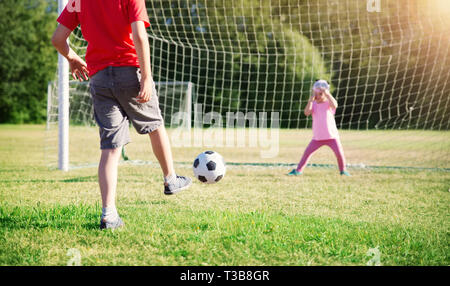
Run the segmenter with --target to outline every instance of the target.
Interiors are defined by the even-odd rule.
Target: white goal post
[[[58,167],[60,170],[67,171],[69,170],[69,65],[67,59],[58,53],[58,143]],[[58,14],[62,14],[61,13],[67,4],[69,0],[58,0]]]
[[[93,108],[88,81],[81,82],[73,80],[68,81],[68,74],[66,81],[49,82],[47,90],[47,122],[46,126],[47,130],[46,154],[47,160],[51,161],[51,153],[58,149],[57,165],[58,169],[65,171],[69,170],[70,164],[70,159],[69,155],[70,149],[69,130],[70,126],[96,126],[93,114]],[[159,102],[163,117],[166,126],[179,129],[190,133],[192,122],[192,106],[195,99],[195,85],[191,82],[187,82],[155,81],[155,87],[157,91]],[[58,79],[62,76],[67,77],[62,73],[58,73]],[[57,131],[57,138],[54,130],[56,125],[58,126]]]

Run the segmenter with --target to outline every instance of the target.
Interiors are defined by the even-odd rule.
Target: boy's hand
[[[151,97],[152,85],[152,81],[149,79],[141,79],[140,86],[140,91],[137,97],[139,103],[145,103],[149,101]]]
[[[72,75],[72,76],[75,80],[79,80],[81,82],[84,80],[88,80],[88,74],[87,65],[83,59],[82,59],[77,55],[72,58],[68,59]]]
[[[63,25],[59,24],[56,29],[52,37],[52,43],[58,52],[68,60],[73,78],[78,81],[88,80],[88,73],[87,66],[84,60],[75,53],[69,46],[67,42],[67,39],[72,31]]]
[[[140,82],[141,88],[137,99],[139,103],[144,103],[150,100],[151,95],[153,88],[153,82],[151,74],[150,61],[150,51],[147,32],[146,31],[145,23],[142,21],[136,21],[131,24],[133,41],[135,45],[142,77]]]

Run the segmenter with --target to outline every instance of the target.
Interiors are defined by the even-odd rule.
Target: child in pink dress
[[[287,175],[301,175],[309,159],[316,150],[325,145],[329,146],[336,155],[341,176],[342,175],[350,176],[350,174],[346,171],[344,154],[335,121],[334,116],[337,106],[337,102],[330,93],[328,83],[324,80],[318,80],[314,85],[313,90],[313,94],[310,98],[304,111],[306,116],[312,115],[313,121],[312,127],[313,133],[313,138],[307,147],[296,169],[294,169]]]

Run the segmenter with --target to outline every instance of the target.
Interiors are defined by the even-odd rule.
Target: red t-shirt
[[[88,43],[86,54],[86,60],[88,67],[89,77],[108,66],[134,66],[139,67],[138,58],[132,38],[132,34],[131,23],[138,21],[143,21],[146,27],[150,26],[147,12],[145,4],[145,0],[70,0],[68,4],[56,21],[73,31],[80,23],[82,33],[84,38]]]

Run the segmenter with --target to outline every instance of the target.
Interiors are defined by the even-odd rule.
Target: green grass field
[[[205,186],[197,182],[187,191],[168,197],[163,195],[161,173],[156,164],[121,164],[119,174],[117,206],[127,227],[116,231],[99,231],[98,227],[101,204],[95,168],[77,168],[67,172],[49,169],[44,158],[45,126],[0,125],[0,265],[66,265],[71,258],[67,251],[73,248],[81,252],[81,265],[365,265],[372,258],[366,254],[369,249],[378,247],[382,265],[450,265],[450,172],[445,170],[381,169],[350,169],[352,177],[341,177],[335,168],[308,168],[303,177],[287,177],[287,167],[265,167],[229,166],[226,177],[218,184]],[[406,165],[410,162],[422,162],[426,166],[449,168],[449,132],[398,131],[374,132],[368,141],[363,132],[341,132],[348,161],[389,166]],[[311,136],[307,131],[283,131],[280,135],[280,155],[267,162],[296,163]],[[253,150],[246,151],[215,147],[228,161],[263,162]],[[154,162],[148,141],[145,137],[126,148],[131,158],[140,158],[141,143],[149,148],[143,158]],[[203,148],[174,148],[175,161],[190,162]],[[97,142],[92,145],[78,145],[80,156],[95,162],[99,156]],[[330,150],[318,152],[314,162],[336,164]],[[402,140],[412,139],[417,144],[402,153]],[[190,165],[177,164],[180,174],[191,175]],[[72,140],[82,139],[83,133],[72,130]]]

